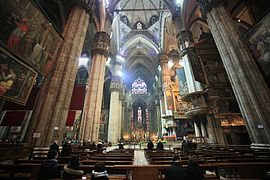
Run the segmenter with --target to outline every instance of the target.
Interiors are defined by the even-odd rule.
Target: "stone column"
[[[156,120],[157,126],[156,124],[157,128],[157,136],[160,137],[162,136],[162,125],[161,114],[160,109],[161,111],[160,102],[157,98],[155,101],[155,107],[156,105],[155,109],[156,115],[157,122]]]
[[[123,135],[125,127],[124,118],[124,114],[123,109],[124,111],[124,105],[123,101],[124,97],[122,90],[122,87],[121,89],[119,100],[120,108],[120,113],[119,117],[120,115],[119,121],[120,121],[119,125],[120,129],[120,138],[124,136],[124,133]]]
[[[106,32],[102,31],[103,32],[96,32],[93,44],[92,56],[92,64],[89,79],[88,89],[87,90],[85,99],[83,119],[84,123],[83,122],[84,127],[80,130],[82,131],[81,136],[80,134],[81,139],[94,141],[96,142],[98,141],[100,121],[101,106],[103,93],[104,78],[105,72],[105,63],[107,59],[108,55],[108,50],[110,42],[110,37]]]
[[[269,119],[270,115],[270,92],[263,78],[253,57],[246,44],[244,43],[232,18],[228,12],[220,2],[223,2],[220,0],[211,0],[213,1],[198,0],[202,12],[206,19],[215,41],[224,65],[240,108],[246,122],[247,128],[252,142],[252,146],[259,148],[270,148],[270,123]]]
[[[198,128],[198,124],[199,123],[195,122],[194,123],[195,137],[199,137],[199,138],[201,137],[201,133],[199,127]],[[195,139],[199,142],[200,142],[200,138],[198,141],[198,139]]]
[[[166,110],[166,115],[172,115],[172,111],[171,111],[173,107],[173,95],[171,90],[171,86],[170,73],[168,68],[168,64],[169,58],[166,54],[162,54],[160,57],[160,62],[162,74],[162,86],[164,90],[165,107],[167,107]],[[169,107],[170,106],[172,107]]]
[[[109,123],[108,132],[108,141],[112,142],[113,143],[118,143],[118,141],[117,140],[121,138],[121,127],[122,123],[121,119],[122,103],[122,94],[121,96],[122,84],[119,76],[113,76],[111,83],[110,90],[111,90],[110,103]]]
[[[202,135],[202,136],[205,140],[207,137],[207,131],[205,127],[205,126],[201,120],[200,122],[201,129]]]
[[[38,132],[41,133],[41,137],[37,139],[36,146],[48,146],[52,143],[53,139],[61,142],[63,139],[64,130],[70,103],[78,65],[87,29],[89,22],[89,15],[93,1],[84,0],[86,1],[76,1],[73,5],[63,33],[64,40],[58,52],[54,69],[49,79],[47,79],[41,90],[39,98],[26,136],[29,144],[33,143],[32,137],[34,132]]]

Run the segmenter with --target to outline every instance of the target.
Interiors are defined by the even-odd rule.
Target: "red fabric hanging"
[[[83,105],[85,93],[85,86],[74,86],[73,93],[72,92],[72,97],[69,109],[72,110],[81,110],[83,109]]]
[[[68,115],[66,123],[66,126],[73,126],[75,118],[76,111],[70,111],[69,110]]]
[[[1,123],[1,126],[21,126],[22,123],[24,119],[26,112],[27,111],[7,111],[5,114]]]

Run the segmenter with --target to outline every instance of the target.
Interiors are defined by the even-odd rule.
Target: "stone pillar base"
[[[251,146],[252,149],[265,149],[270,150],[270,144],[260,144],[252,143]]]

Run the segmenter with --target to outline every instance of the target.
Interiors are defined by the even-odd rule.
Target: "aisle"
[[[134,158],[133,165],[149,165],[145,156],[144,151],[145,150],[139,149],[135,149],[134,152]]]

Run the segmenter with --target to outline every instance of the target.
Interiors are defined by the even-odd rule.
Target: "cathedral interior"
[[[267,0],[29,0],[5,0],[0,2],[0,138],[2,148],[11,148],[10,144],[18,142],[30,147],[49,147],[55,140],[61,142],[68,139],[74,142],[90,141],[94,142],[105,141],[116,145],[120,141],[130,144],[151,141],[180,142],[187,137],[198,144],[227,145],[241,145],[256,149],[270,149],[270,5]]]

